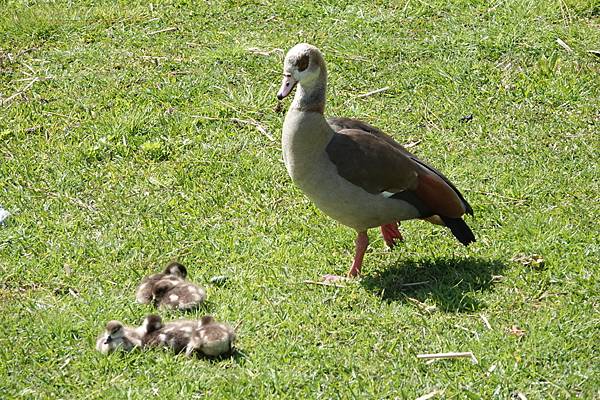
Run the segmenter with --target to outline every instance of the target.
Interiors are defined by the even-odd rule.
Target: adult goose
[[[398,221],[413,219],[424,219],[430,222],[448,227],[452,233],[462,244],[467,245],[475,241],[474,234],[461,217],[466,213],[473,215],[472,208],[454,185],[441,173],[409,152],[382,131],[362,121],[346,118],[325,119],[324,114],[327,78],[327,71],[322,54],[315,46],[302,43],[289,50],[284,61],[282,85],[277,95],[279,101],[288,96],[296,86],[296,93],[284,120],[282,140],[283,155],[287,171],[292,179],[322,211],[343,224],[357,230],[354,260],[348,274],[349,278],[360,275],[363,258],[369,242],[367,229],[380,226],[385,242],[391,247],[402,237],[398,229]],[[326,274],[325,280],[334,280],[340,277]]]

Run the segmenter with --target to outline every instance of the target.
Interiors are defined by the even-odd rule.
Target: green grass
[[[599,239],[600,59],[587,51],[600,49],[600,5],[597,0],[503,1],[302,2],[216,1],[118,2],[4,1],[0,6],[0,205],[13,214],[0,233],[0,398],[14,398],[248,398],[413,398],[441,389],[437,398],[507,399],[522,393],[529,399],[600,398]],[[467,218],[479,241],[465,249],[445,230],[417,221],[401,225],[407,241],[392,252],[384,251],[382,239],[373,230],[361,280],[339,289],[304,285],[303,280],[347,271],[353,251],[354,232],[323,215],[293,186],[282,165],[279,138],[287,101],[281,109],[274,98],[280,82],[282,54],[260,55],[247,49],[286,50],[301,40],[313,43],[324,51],[330,74],[328,114],[359,117],[384,129],[402,143],[419,142],[412,150],[451,177],[475,208],[475,218]],[[94,350],[95,338],[109,318],[136,325],[152,308],[134,303],[134,288],[142,276],[157,270],[173,258],[188,266],[192,280],[208,288],[209,305],[191,316],[210,314],[240,326],[237,356],[216,362],[152,351],[104,356]],[[474,365],[465,359],[424,363],[416,353],[472,350],[480,364]],[[231,118],[258,121],[275,140]],[[544,259],[543,266],[514,261],[515,257],[537,254]],[[208,283],[215,274],[231,277],[223,288]],[[365,98],[355,96],[385,86],[390,90]],[[526,332],[520,337],[507,333],[515,325]],[[570,53],[555,41],[558,37],[572,47]],[[486,316],[493,329],[486,329],[480,315]],[[427,280],[420,287],[402,285]]]

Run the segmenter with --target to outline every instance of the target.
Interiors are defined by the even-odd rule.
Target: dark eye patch
[[[309,56],[308,54],[304,54],[299,58],[297,63],[298,69],[301,72],[305,70],[308,67],[309,63]]]

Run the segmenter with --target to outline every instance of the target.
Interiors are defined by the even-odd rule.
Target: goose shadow
[[[199,352],[195,352],[192,356],[193,358],[207,361],[212,364],[216,364],[228,361],[230,361],[236,364],[244,364],[248,358],[247,354],[239,349],[235,348],[230,352],[217,356],[211,356],[203,354]]]
[[[379,274],[363,277],[361,283],[363,287],[379,296],[387,302],[398,301],[415,304],[422,308],[434,305],[437,309],[447,312],[473,312],[486,307],[480,300],[482,292],[493,290],[493,286],[501,279],[501,275],[507,266],[504,262],[497,260],[489,260],[477,258],[436,258],[397,262],[389,265]]]

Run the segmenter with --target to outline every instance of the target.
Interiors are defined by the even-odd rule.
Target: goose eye
[[[305,71],[309,64],[309,58],[308,54],[305,54],[299,59],[297,63],[298,69],[300,72]]]

